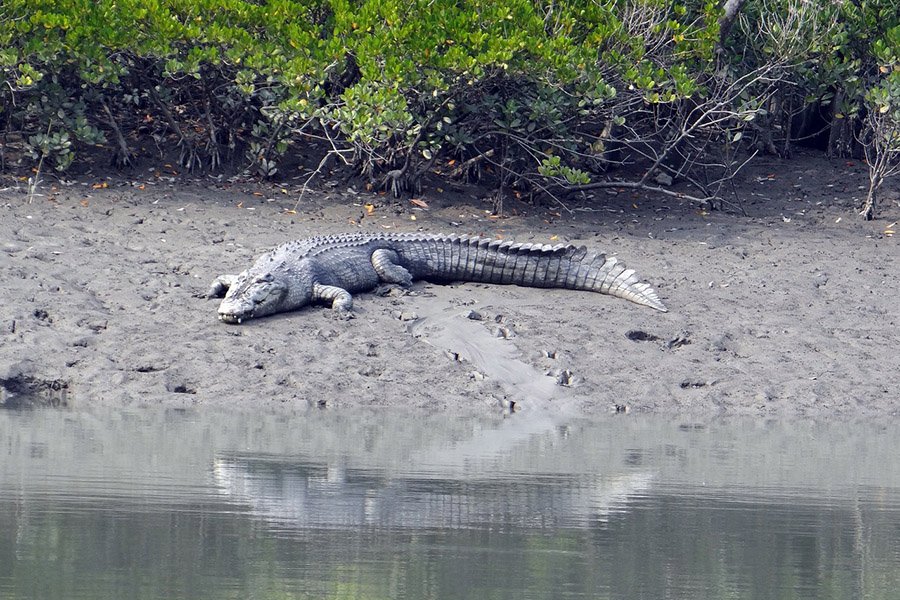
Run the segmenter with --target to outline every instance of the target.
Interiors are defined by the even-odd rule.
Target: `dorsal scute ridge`
[[[437,234],[413,232],[359,232],[323,235],[287,242],[273,249],[269,256],[271,261],[278,253],[286,252],[295,256],[312,257],[335,248],[359,247],[376,240],[436,243],[447,243],[461,246],[466,245],[489,251],[495,251],[507,254],[545,254],[562,255],[576,262],[582,261],[587,251],[586,247],[560,243],[554,245],[528,242],[524,243],[463,234]],[[591,259],[591,263],[597,260],[606,261],[605,255],[601,253]]]
[[[577,247],[575,246],[569,246],[566,253],[567,257],[574,263],[582,262],[585,257],[587,253],[587,247],[582,245]]]
[[[521,255],[526,254],[554,254],[566,255],[577,252],[578,248],[572,245],[562,244],[553,245],[537,243],[505,241],[499,243],[496,240],[489,243],[487,247],[490,250],[497,250],[504,253]],[[483,240],[479,245],[484,246]],[[473,238],[472,239],[477,240],[480,238]]]
[[[591,256],[590,260],[586,261],[590,266],[599,268],[603,266],[607,261],[612,259],[615,257],[609,257],[603,252],[599,252]]]

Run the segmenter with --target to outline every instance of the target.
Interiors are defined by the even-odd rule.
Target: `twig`
[[[506,167],[506,170],[512,173],[532,185],[540,191],[546,194],[564,210],[571,215],[575,212],[567,206],[548,186],[543,184],[540,180],[521,173],[516,172]],[[479,151],[479,155],[484,160],[496,167],[500,173],[500,177],[502,177],[501,163],[491,159],[494,153],[493,148],[481,153]],[[528,146],[520,143],[527,151],[529,150]],[[569,191],[567,187],[564,191]],[[512,136],[508,136],[512,139]]]
[[[217,170],[221,163],[221,158],[219,146],[217,139],[217,129],[213,121],[212,116],[211,103],[208,96],[205,103],[205,114],[208,126],[207,143],[207,150],[210,160],[210,166],[213,171]]]
[[[115,135],[118,148],[117,158],[116,162],[117,166],[126,166],[132,164],[132,154],[111,110],[102,95],[100,99],[101,106],[106,114],[108,122]]]
[[[42,166],[45,159],[46,153],[42,150],[40,154],[40,158],[34,173],[34,176],[29,178],[29,191],[28,193],[29,197],[28,204],[32,203],[36,194],[36,190],[41,181]],[[48,126],[46,135],[49,136],[52,126],[52,119],[48,122]]]
[[[466,173],[469,169],[478,163],[483,161],[493,156],[494,152],[494,149],[490,149],[483,153],[480,153],[473,157],[461,163],[449,173],[449,177],[459,177]]]
[[[316,169],[311,173],[302,186],[300,193],[292,211],[296,212],[303,197],[309,188],[309,185],[316,176],[321,174],[322,171],[326,168],[337,151],[330,149],[322,159]]]
[[[711,207],[714,197],[702,198],[656,186],[648,185],[641,182],[626,182],[604,181],[565,187],[566,192],[581,192],[596,189],[605,189],[616,188],[637,189],[645,191],[658,193],[698,203],[705,207]]]
[[[316,176],[321,174],[335,156],[340,157],[347,164],[346,159],[343,159],[343,154],[349,151],[338,149],[333,139],[327,131],[328,127],[326,123],[322,123],[322,129],[325,136],[333,148],[327,152],[320,162],[316,169],[311,173],[302,186],[300,193],[292,211],[295,213],[303,197],[308,190],[310,184]]]
[[[29,194],[28,204],[32,203],[36,194],[36,190],[41,181],[42,166],[45,158],[45,153],[41,151],[41,155],[33,177],[29,177],[29,189],[28,196]]]
[[[187,138],[182,131],[176,119],[162,100],[155,88],[152,84],[148,89],[150,96],[161,112],[167,124],[176,134],[179,138],[177,145],[182,148],[182,154],[179,161],[182,165],[186,166],[191,169],[196,154],[193,145]],[[183,161],[187,155],[187,164]]]

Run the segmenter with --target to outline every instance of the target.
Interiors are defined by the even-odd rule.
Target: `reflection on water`
[[[250,507],[253,514],[274,525],[295,530],[314,528],[356,529],[363,527],[406,529],[510,528],[551,529],[562,527],[585,527],[604,518],[611,511],[624,510],[629,498],[648,490],[651,477],[641,473],[589,477],[547,474],[482,476],[462,479],[440,477],[438,473],[408,474],[392,477],[376,471],[336,468],[312,462],[285,462],[281,459],[225,458],[216,461],[215,469],[216,481],[226,494]]]
[[[733,421],[698,424],[638,416],[582,420],[527,413],[495,418],[379,412],[345,414],[315,411],[286,415],[145,410],[107,414],[56,411],[0,412],[0,598],[517,598],[896,598],[900,583],[900,467],[895,460],[900,428],[861,424],[772,423]]]

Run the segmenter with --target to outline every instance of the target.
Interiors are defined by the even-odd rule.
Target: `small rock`
[[[682,346],[687,345],[691,343],[689,336],[689,332],[683,331],[685,332],[681,332],[666,342],[665,341],[664,348],[667,349],[676,349]]]
[[[333,329],[319,329],[314,332],[315,336],[323,340],[327,341],[333,339],[337,335],[337,331]]]
[[[391,285],[392,286],[387,286],[376,291],[376,294],[384,297],[393,298],[397,298],[409,295],[409,290],[399,286]]]
[[[683,389],[697,389],[710,386],[713,386],[716,382],[715,380],[703,381],[686,379],[681,382],[680,387]]]
[[[506,398],[499,399],[499,404],[502,409],[511,412],[515,412],[517,404],[514,400],[510,400]]]
[[[368,377],[380,375],[381,371],[373,365],[367,364],[358,370],[358,374],[362,376]]]
[[[562,386],[571,387],[574,383],[574,376],[573,372],[568,369],[562,369],[556,376],[556,380],[557,384]]]
[[[351,310],[339,308],[331,310],[331,315],[333,319],[340,321],[347,321],[355,319],[356,317],[355,313]]]
[[[483,320],[483,316],[480,312],[473,310],[471,310],[465,315],[467,319],[479,321]]]
[[[668,174],[664,172],[660,172],[655,176],[654,181],[660,185],[670,187],[673,183],[673,178]]]
[[[495,337],[503,339],[510,339],[515,337],[515,333],[508,327],[501,326],[493,329],[491,334]]]
[[[770,390],[765,390],[755,393],[754,399],[756,403],[762,405],[767,404],[774,400],[775,396]]]
[[[723,352],[728,350],[730,346],[731,339],[728,334],[724,334],[719,336],[710,342],[708,349],[714,352]]]
[[[179,394],[196,394],[196,390],[191,386],[186,383],[183,382],[172,385],[167,385],[168,391]]]
[[[402,311],[396,310],[392,312],[392,316],[397,319],[404,322],[414,321],[419,319],[419,315],[413,311]]]
[[[104,320],[89,320],[85,319],[78,322],[79,326],[85,327],[96,333],[100,332],[107,329],[108,325],[108,321]]]
[[[818,288],[824,287],[829,281],[829,276],[824,273],[819,273],[814,276],[813,281],[815,287]]]
[[[473,380],[478,381],[482,381],[485,379],[485,375],[477,371],[472,371],[471,373],[470,371],[470,376]]]

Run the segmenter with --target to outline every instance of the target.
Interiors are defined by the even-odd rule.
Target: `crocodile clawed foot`
[[[409,294],[408,286],[403,286],[396,284],[381,284],[375,289],[374,294],[381,297],[389,297],[393,298],[405,296]]]
[[[336,320],[346,321],[350,320],[355,319],[355,314],[352,310],[348,309],[335,308],[332,312],[333,316]]]

